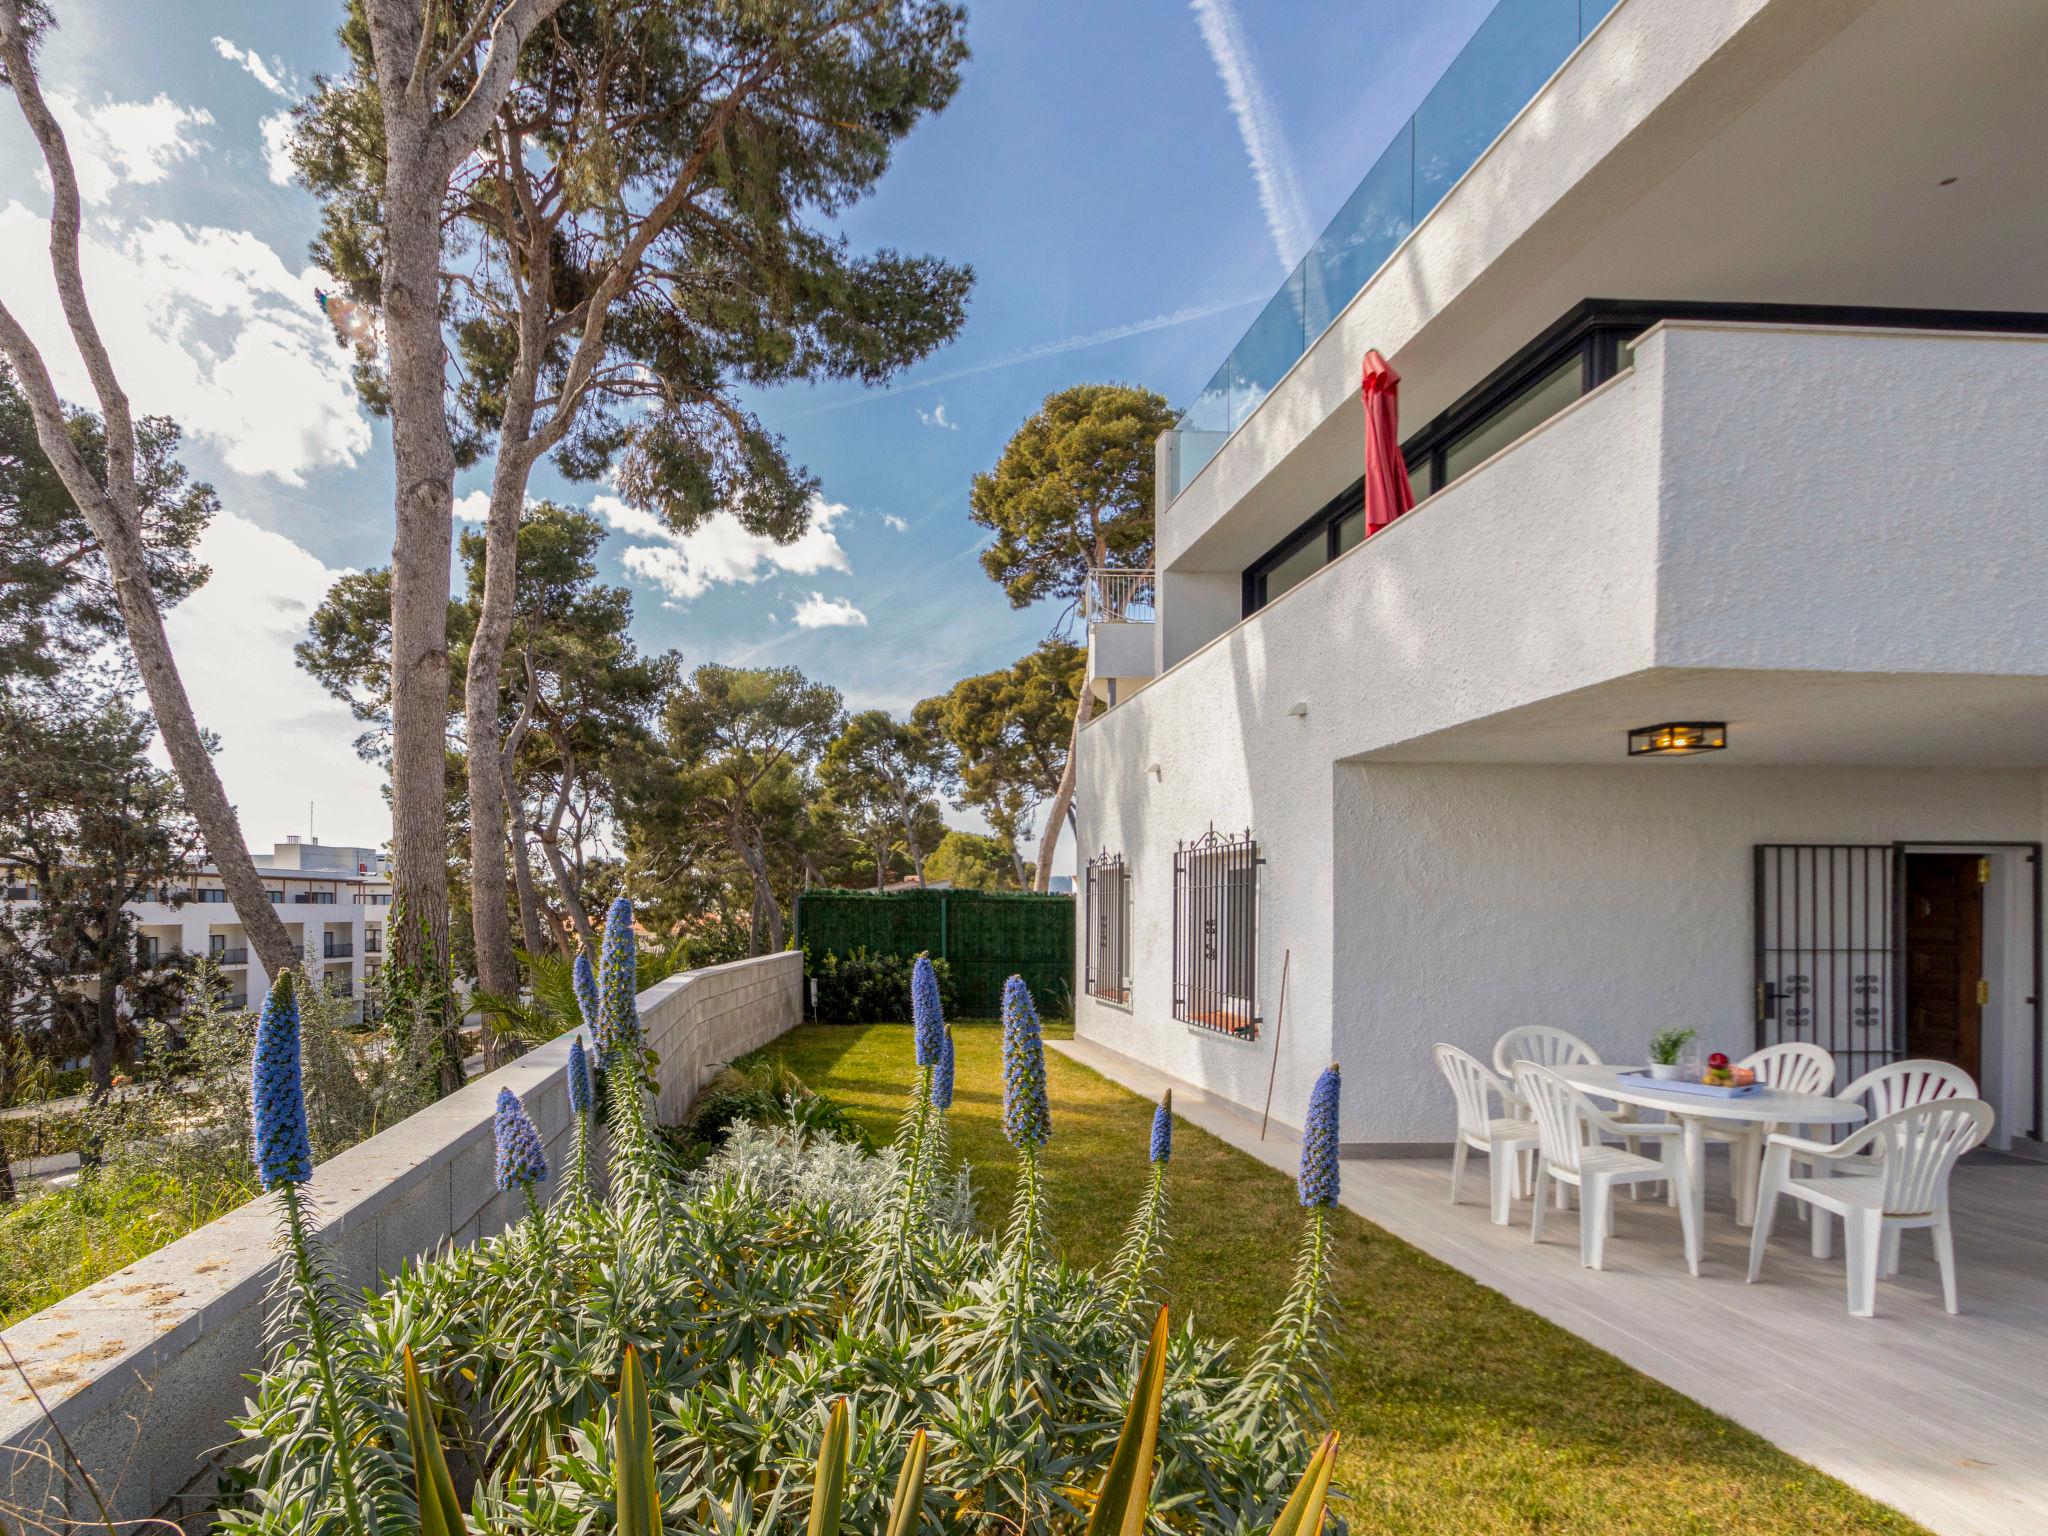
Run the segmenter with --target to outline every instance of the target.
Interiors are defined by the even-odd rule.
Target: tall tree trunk
[[[440,314],[441,216],[450,164],[434,125],[433,104],[413,88],[412,74],[421,51],[420,6],[374,0],[369,11],[384,120],[387,161],[381,278],[395,468],[394,536],[391,582],[393,900],[404,916],[392,929],[390,965],[419,979],[433,995],[445,995],[450,980],[445,761],[449,682],[447,638],[455,455],[445,409],[446,353]],[[446,1094],[462,1084],[459,1012],[444,1002],[437,1028],[439,1087]]]
[[[508,840],[508,856],[511,861],[519,915],[522,944],[528,954],[541,954],[546,946],[547,939],[530,859],[530,834],[520,801],[515,796],[510,798],[512,827]]]
[[[733,838],[752,879],[754,923],[750,947],[756,953],[779,953],[784,947],[785,938],[781,912],[773,893],[765,851],[756,835],[743,833]],[[768,945],[764,951],[759,944],[763,926],[767,931]]]
[[[1027,870],[1014,836],[1006,836],[1004,840],[1005,848],[1013,868],[1013,874],[1017,885],[1020,889],[1027,884]]]
[[[519,987],[507,902],[506,835],[509,798],[505,743],[498,729],[504,656],[515,618],[518,531],[531,462],[528,445],[541,359],[546,343],[543,305],[531,301],[521,305],[519,349],[510,378],[487,517],[482,602],[465,674],[465,713],[471,841],[472,921],[480,987],[506,997]],[[537,255],[530,250],[524,292],[549,291],[545,242]],[[528,665],[528,698],[521,719],[530,713],[534,678]]]
[[[53,277],[73,340],[101,405],[107,452],[107,484],[96,481],[69,436],[62,406],[40,352],[7,308],[0,304],[0,345],[30,403],[39,442],[86,521],[107,562],[116,598],[160,735],[212,861],[266,971],[274,977],[293,967],[296,958],[284,926],[268,900],[178,673],[149,577],[135,477],[135,436],[132,413],[88,304],[80,259],[81,204],[75,172],[61,128],[48,109],[28,53],[19,0],[0,0],[0,61],[45,162],[52,189],[50,252]]]
[[[446,636],[455,455],[445,404],[446,350],[440,308],[442,214],[452,170],[476,148],[514,81],[519,50],[562,0],[512,0],[499,11],[482,10],[446,58],[424,25],[440,8],[413,0],[365,0],[363,8],[383,116],[385,173],[380,274],[395,471],[395,532],[392,569],[392,777],[394,905],[403,905],[389,963],[419,978],[435,996],[450,997],[445,761],[449,668]],[[440,1086],[445,1093],[461,1085],[460,1013],[444,1002],[438,1029]],[[488,15],[488,48],[460,105],[442,118],[443,88],[459,66],[469,63]],[[502,845],[502,829],[492,826],[492,848]]]
[[[553,810],[537,837],[556,882],[556,886],[581,945],[596,959],[598,941],[588,913],[581,899],[580,884],[560,848],[560,826],[573,789],[575,773],[574,761],[558,736],[555,744],[564,764],[560,787]]]
[[[1092,714],[1093,695],[1084,676],[1079,697],[1066,760],[1053,798],[1048,809],[1045,831],[1041,839],[1032,889],[1041,893],[1049,890],[1052,860],[1062,828],[1074,799],[1080,737]]]

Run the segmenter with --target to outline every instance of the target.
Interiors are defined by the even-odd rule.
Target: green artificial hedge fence
[[[999,1013],[1003,983],[1013,974],[1023,975],[1043,1016],[1064,1016],[1071,1012],[1075,919],[1074,896],[1065,894],[995,893],[956,889],[880,893],[829,889],[803,891],[797,899],[797,932],[809,977],[826,954],[844,957],[858,949],[910,959],[925,951],[948,962],[961,1017],[994,1017]]]

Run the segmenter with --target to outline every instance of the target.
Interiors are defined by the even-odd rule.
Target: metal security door
[[[1902,994],[1903,877],[1902,850],[1898,845],[1812,845],[1766,844],[1755,847],[1755,1011],[1757,1048],[1791,1040],[1818,1043],[1837,1057],[1839,1084],[1902,1056],[1904,1041]]]

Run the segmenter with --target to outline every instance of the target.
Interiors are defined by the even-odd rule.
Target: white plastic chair
[[[1871,1121],[1918,1104],[1979,1097],[1977,1083],[1967,1071],[1952,1064],[1930,1059],[1907,1059],[1883,1065],[1857,1077],[1838,1092],[1837,1097],[1866,1106]],[[1831,1220],[1822,1212],[1815,1221],[1811,1252],[1820,1259],[1832,1257]],[[1880,1171],[1875,1149],[1830,1170],[1836,1175],[1867,1175]],[[1899,1229],[1894,1229],[1887,1235],[1885,1269],[1888,1274],[1896,1269]],[[1802,1166],[1805,1160],[1795,1153],[1791,1162]]]
[[[1894,1273],[1895,1257],[1887,1261],[1887,1237],[1910,1228],[1930,1228],[1948,1313],[1958,1312],[1949,1201],[1949,1178],[1957,1159],[1986,1138],[1995,1118],[1991,1106],[1981,1100],[1953,1098],[1921,1103],[1887,1114],[1832,1146],[1776,1133],[1770,1137],[1762,1174],[1758,1219],[1752,1235],[1748,1281],[1757,1280],[1780,1193],[1843,1218],[1846,1233],[1848,1310],[1856,1317],[1873,1317],[1877,1279]],[[1794,1178],[1789,1175],[1792,1158],[1831,1168],[1865,1156],[1867,1149],[1876,1152],[1875,1171],[1871,1176],[1843,1178]]]
[[[1755,1051],[1734,1064],[1754,1071],[1760,1084],[1780,1091],[1825,1096],[1832,1089],[1837,1068],[1830,1052],[1811,1042],[1784,1042]],[[1765,1137],[1781,1128],[1761,1123],[1739,1124],[1709,1122],[1704,1128],[1706,1139],[1729,1143],[1738,1224],[1753,1224]]]
[[[1523,1025],[1509,1030],[1498,1039],[1493,1050],[1494,1071],[1503,1080],[1512,1081],[1516,1062],[1528,1061],[1551,1069],[1581,1065],[1604,1065],[1601,1056],[1587,1041],[1569,1031],[1550,1025]],[[1637,1118],[1634,1106],[1620,1105],[1609,1111],[1608,1118],[1617,1122],[1632,1122]],[[1529,1111],[1516,1098],[1509,1101],[1509,1114],[1528,1119]],[[1558,1209],[1567,1209],[1566,1186],[1559,1184],[1557,1191]],[[1640,1153],[1639,1141],[1631,1137],[1627,1142],[1629,1152]]]
[[[1623,1124],[1597,1107],[1589,1097],[1547,1067],[1523,1061],[1514,1068],[1517,1090],[1530,1105],[1540,1135],[1530,1241],[1541,1242],[1546,1182],[1553,1179],[1581,1189],[1581,1263],[1601,1270],[1606,1239],[1612,1224],[1614,1188],[1667,1180],[1677,1194],[1688,1270],[1696,1276],[1701,1252],[1680,1127],[1674,1124]],[[1655,1160],[1600,1141],[1602,1134],[1657,1141],[1662,1156]]]
[[[1495,1096],[1505,1104],[1521,1102],[1504,1081],[1470,1053],[1442,1042],[1432,1048],[1433,1057],[1450,1085],[1457,1108],[1457,1133],[1453,1158],[1451,1201],[1458,1205],[1469,1153],[1474,1149],[1488,1154],[1492,1221],[1500,1225],[1510,1224],[1512,1199],[1520,1185],[1520,1153],[1534,1148],[1539,1134],[1532,1120],[1490,1113]]]

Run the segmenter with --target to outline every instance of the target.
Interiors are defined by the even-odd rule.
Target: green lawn
[[[1357,1536],[1385,1533],[1643,1533],[1925,1533],[1917,1523],[1795,1460],[1766,1442],[1343,1210],[1338,1213],[1336,1265],[1344,1356],[1335,1370],[1337,1427],[1345,1437],[1339,1483],[1351,1497],[1345,1512]],[[1172,1181],[1174,1242],[1165,1274],[1176,1317],[1190,1311],[1208,1333],[1250,1340],[1262,1330],[1289,1277],[1300,1219],[1292,1180],[1184,1123],[1177,1125]],[[1065,1257],[1091,1265],[1110,1259],[1144,1176],[1151,1104],[1049,1051],[1054,1136],[1046,1161],[1054,1233]],[[911,1041],[906,1026],[804,1026],[771,1048],[811,1085],[842,1103],[880,1141],[893,1135],[910,1073]],[[1000,1132],[999,1034],[992,1025],[956,1025],[958,1064],[952,1145],[974,1165],[984,1220],[998,1221],[1011,1199],[1012,1162]],[[1345,1177],[1369,1177],[1369,1169],[1347,1164]]]

